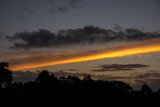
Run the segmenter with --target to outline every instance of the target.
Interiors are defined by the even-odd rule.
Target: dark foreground
[[[102,80],[96,81],[92,80],[89,75],[85,76],[83,80],[81,80],[77,77],[72,77],[70,76],[66,77],[62,77],[58,79],[52,75],[48,75],[48,73],[46,72],[42,72],[43,75],[38,77],[35,81],[31,81],[24,84],[20,83],[15,83],[11,84],[8,88],[1,88],[0,91],[1,100],[0,100],[2,105],[3,102],[5,105],[19,105],[23,106],[42,105],[46,107],[56,107],[61,106],[65,107],[66,106],[75,107],[79,106],[82,107],[86,106],[90,107],[95,106],[95,107],[120,106],[146,106],[150,105],[152,107],[157,106],[155,107],[160,107],[160,94],[159,92],[153,93],[151,89],[146,85],[143,85],[141,90],[139,91],[134,91],[129,85],[119,81],[100,81]]]
[[[30,81],[24,84],[20,82],[18,84],[17,82],[13,83],[12,80],[12,73],[7,67],[4,63],[0,63],[0,104],[4,107],[9,106],[7,105],[14,106],[22,106],[20,107],[26,106],[31,107],[29,106],[34,106],[39,107],[37,106],[50,107],[67,107],[65,106],[74,107],[87,107],[85,106],[92,107],[109,107],[114,106],[131,107],[129,106],[137,107],[142,106],[159,107],[160,105],[160,90],[156,92],[153,92],[151,88],[148,85],[144,84],[141,89],[137,91],[133,90],[131,86],[123,82],[119,81],[110,81],[96,80],[96,81],[91,79],[90,75],[84,75],[83,80],[78,77],[72,76],[56,78],[54,74],[49,74],[49,72],[47,71],[42,71],[34,81]]]

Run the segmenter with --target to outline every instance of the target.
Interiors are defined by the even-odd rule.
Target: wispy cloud
[[[69,11],[69,8],[66,6],[59,6],[58,9],[60,12],[64,12]]]
[[[94,71],[99,72],[112,71],[125,71],[134,70],[142,68],[146,68],[150,66],[149,65],[139,64],[106,64],[108,65],[104,65],[98,66],[98,69],[91,70]]]
[[[60,0],[47,0],[55,5],[54,6],[54,7],[48,9],[48,12],[54,14],[58,12],[59,11],[61,13],[68,12],[74,9],[81,8],[85,5],[84,4],[83,0],[67,0],[69,1],[64,0],[58,1]],[[78,14],[75,15],[78,16]]]
[[[47,0],[50,2],[55,3],[57,1],[55,0]]]
[[[81,7],[83,3],[84,0],[70,0],[69,4],[70,4],[71,7],[76,8],[78,6],[80,6]]]
[[[72,13],[73,16],[77,16],[78,17],[82,15],[78,13],[77,13]]]
[[[19,21],[24,22],[26,23],[27,21],[27,17],[25,16],[18,16],[14,18]]]
[[[35,15],[37,13],[31,9],[25,7],[21,8],[26,12],[30,14]]]
[[[52,14],[58,13],[57,12],[55,8],[54,8],[49,8],[47,11]]]
[[[4,33],[1,29],[0,31],[0,35],[3,35]]]

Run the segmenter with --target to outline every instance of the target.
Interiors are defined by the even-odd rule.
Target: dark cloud
[[[82,16],[78,13],[72,13],[73,16],[78,16],[76,17]]]
[[[79,6],[80,5],[81,6],[83,2],[83,0],[70,0],[70,6],[74,8],[78,7],[76,6],[78,5]]]
[[[153,78],[159,78],[160,80],[160,73],[157,71],[151,70],[150,72],[143,74],[140,75],[136,77],[139,78],[150,78],[148,77]]]
[[[119,32],[123,32],[123,28],[119,25],[115,23],[113,27],[113,29]]]
[[[127,29],[123,32],[116,32],[112,30],[103,29],[98,27],[90,26],[85,26],[84,28],[74,29],[63,30],[59,30],[57,34],[51,32],[47,30],[41,30],[29,32],[19,32],[12,36],[6,36],[7,39],[13,43],[12,46],[13,49],[22,49],[41,48],[45,48],[69,45],[77,45],[81,44],[85,45],[89,45],[97,43],[106,43],[118,41],[123,41],[127,42],[134,41],[140,41],[154,39],[160,39],[160,34],[158,33],[147,33],[140,31],[136,29]],[[20,19],[22,18],[20,17],[19,17]]]
[[[106,65],[102,65],[97,67],[100,69],[91,70],[94,71],[100,72],[105,71],[122,71],[135,70],[136,69],[149,67],[149,65],[137,64],[108,64]]]
[[[55,3],[57,1],[55,0],[47,0],[50,2]]]
[[[50,18],[49,21],[53,23],[57,22],[56,21],[56,19],[54,18]]]
[[[16,19],[21,20],[26,19],[24,16],[17,16]]]
[[[35,15],[37,13],[31,9],[25,7],[21,8],[26,12],[30,14]]]
[[[82,73],[70,72],[66,72],[65,70],[63,71],[58,71],[54,72],[54,75],[58,77],[58,78],[61,77],[65,77],[70,75],[71,76],[76,76],[81,78],[82,77],[85,75],[86,75],[86,73]],[[67,69],[67,71],[68,71],[68,70]]]
[[[61,70],[59,71],[66,72],[76,72],[80,70],[76,69],[72,68],[73,69]]]
[[[5,35],[4,37],[5,33],[4,31],[0,30],[0,42],[5,41]],[[6,48],[6,45],[5,47],[3,43],[1,46],[0,44],[0,47],[2,47]]]
[[[160,79],[160,73],[157,71],[150,71],[152,72],[148,71],[147,72],[149,73],[143,72],[144,73],[140,72],[141,74],[138,75],[136,74],[125,76],[119,76],[115,75],[117,76],[109,75],[94,75],[94,78],[102,79],[103,80],[108,80],[106,79],[111,80],[134,80],[139,81],[139,79],[144,80],[142,81],[146,80],[145,81],[149,79]]]
[[[1,29],[0,31],[0,35],[3,35],[4,33]]]
[[[51,7],[46,11],[49,13],[51,13],[51,15],[58,13],[63,13],[61,14],[66,13],[72,12],[71,11],[79,8],[83,8],[84,7],[83,0],[61,0],[61,2],[58,0],[48,0],[49,3],[52,4],[53,7]],[[72,13],[72,15],[76,16],[80,16],[80,14],[78,13]]]
[[[66,6],[59,6],[58,9],[60,12],[64,12],[69,11],[69,8]]]
[[[26,23],[27,22],[27,18],[24,16],[19,16],[15,17],[18,21],[25,22]]]
[[[57,13],[56,9],[55,8],[51,8],[47,10],[49,13],[53,14]]]
[[[151,88],[155,91],[160,88],[160,75],[159,71],[157,71],[151,70],[153,71],[148,71],[144,72],[139,75],[135,74],[133,75],[124,76],[112,75],[92,75],[93,80],[94,79],[109,80],[111,81],[116,80],[122,81],[129,84],[135,89],[140,89],[143,84],[147,84],[151,86]]]
[[[23,32],[17,33],[13,36],[6,36],[6,38],[10,41],[20,40],[23,42],[15,42],[13,43],[13,47],[10,47],[14,49],[20,48],[25,49],[35,48],[39,48],[50,47],[54,45],[54,41],[56,37],[54,36],[57,36],[53,33],[49,32],[50,31],[40,29],[39,31],[27,32]]]
[[[117,80],[122,81],[129,84],[135,89],[140,89],[143,84],[147,84],[150,85],[151,88],[155,91],[160,88],[160,75],[159,71],[157,71],[151,70],[153,71],[148,71],[144,72],[139,75],[136,74],[132,75],[125,76],[111,75],[92,75],[92,78],[95,79],[107,80],[112,81]]]

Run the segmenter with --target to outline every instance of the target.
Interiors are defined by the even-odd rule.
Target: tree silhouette
[[[88,74],[86,75],[84,75],[83,80],[87,81],[91,81],[92,79],[90,75]]]
[[[41,85],[42,85],[46,84],[49,80],[49,76],[50,76],[48,71],[46,70],[42,70],[42,71],[38,76],[36,79],[37,82]]]
[[[43,86],[52,87],[53,83],[54,85],[58,82],[58,78],[53,74],[50,75],[48,71],[46,70],[42,70],[42,72],[40,73],[36,79],[36,83],[37,81],[41,87],[42,86],[45,87]]]
[[[5,86],[5,87],[10,85],[13,79],[12,80],[13,75],[12,77],[12,71],[11,71],[7,68],[9,67],[9,63],[7,62],[1,62],[0,65],[0,87]]]
[[[142,90],[143,95],[148,96],[152,95],[153,93],[152,89],[146,84],[143,84],[141,88],[141,92]]]
[[[123,82],[119,81],[113,81],[112,83],[119,89],[120,89],[124,92],[128,92],[132,91],[132,87],[129,85]]]

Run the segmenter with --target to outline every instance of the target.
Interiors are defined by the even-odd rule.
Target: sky
[[[124,27],[135,27],[144,30],[159,31],[160,26],[159,21],[160,14],[159,9],[160,11],[160,5],[159,0],[140,0],[142,1],[136,0],[100,0],[0,0],[0,26],[1,33],[2,32],[6,34],[12,34],[19,31],[28,30],[36,30],[41,28],[46,29],[53,31],[56,31],[62,29],[77,28],[82,27],[88,25],[93,25],[98,26],[104,28],[112,28],[114,24],[115,23],[116,23]]]
[[[29,70],[33,72],[39,70],[46,69],[53,72],[58,71],[68,72],[73,74],[78,73],[87,73],[92,75],[96,79],[101,79],[120,80],[128,83],[135,87],[139,87],[141,84],[146,83],[150,85],[155,89],[160,88],[160,78],[156,75],[160,75],[159,67],[160,61],[160,25],[159,21],[160,17],[160,0],[0,0],[0,61],[8,61],[12,70],[21,72]]]

